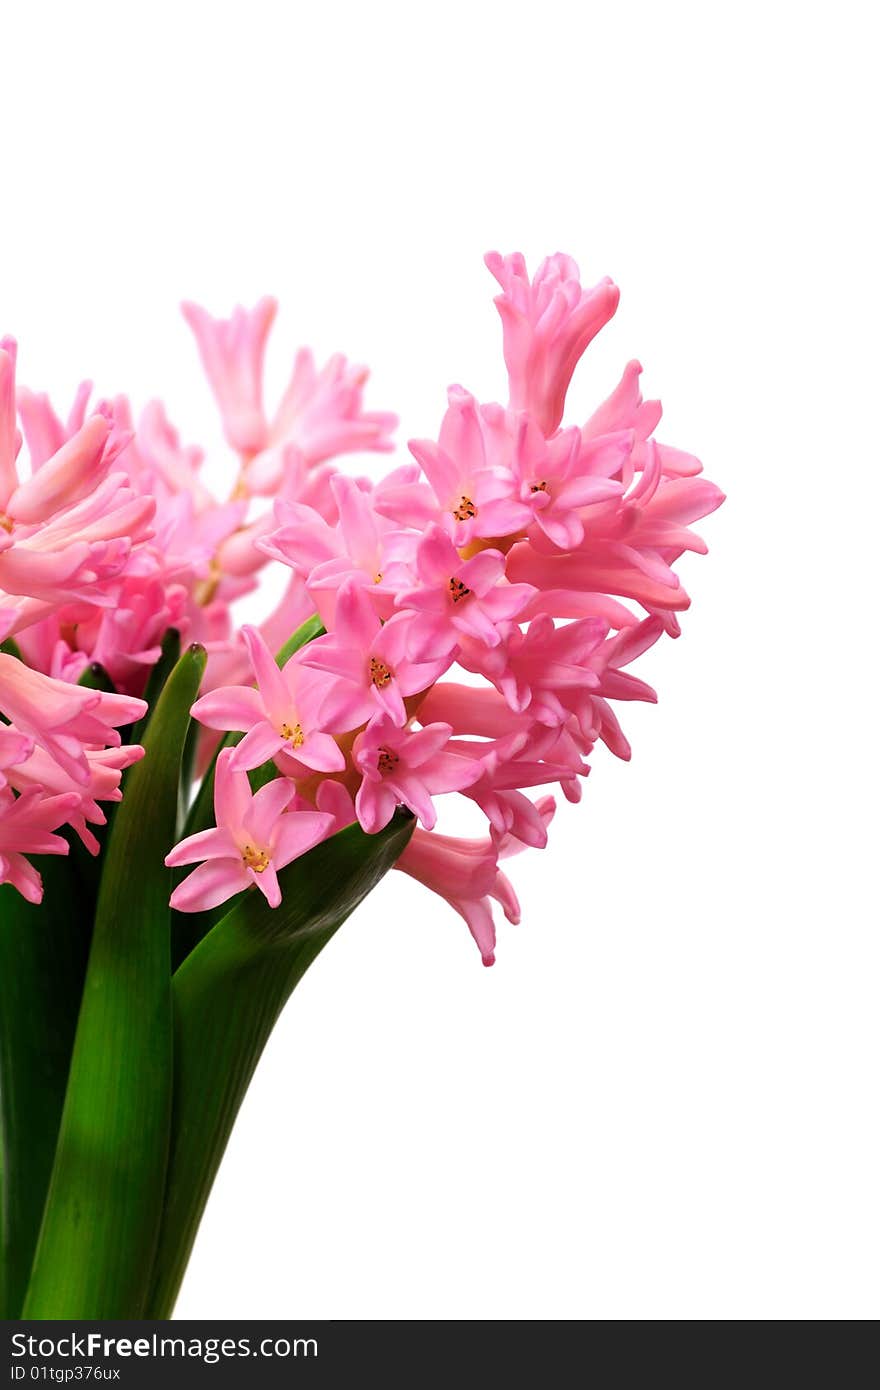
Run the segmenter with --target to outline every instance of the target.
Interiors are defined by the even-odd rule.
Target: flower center
[[[540,480],[542,481],[533,482],[530,488],[530,493],[535,494],[540,492],[547,493],[550,491],[546,480]]]
[[[269,866],[270,860],[270,856],[265,850],[259,849],[247,844],[242,851],[242,860],[246,867],[250,868],[256,873],[262,873]]]
[[[381,689],[388,685],[392,679],[392,672],[384,663],[373,657],[370,657],[370,679],[372,684],[378,688]]]
[[[373,583],[377,585],[381,583],[383,579],[383,574],[380,570],[373,576]]]
[[[292,726],[285,722],[281,726],[279,732],[284,739],[291,743],[294,748],[298,748],[302,746],[304,742],[304,733],[301,724],[297,722]]]
[[[451,577],[449,581],[449,590],[453,603],[457,604],[470,595],[471,591],[461,580],[455,577]]]
[[[382,745],[378,750],[378,770],[383,774],[392,772],[396,767],[400,760],[398,754]]]
[[[11,518],[4,513],[0,512],[0,525],[7,533],[11,533],[13,529],[14,523]]]
[[[477,517],[477,509],[472,500],[467,495],[461,495],[458,506],[453,511],[453,517],[461,522]]]

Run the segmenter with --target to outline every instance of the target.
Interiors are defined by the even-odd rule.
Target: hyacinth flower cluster
[[[657,698],[628,668],[665,633],[674,637],[689,599],[673,567],[683,552],[706,550],[690,526],[723,501],[694,456],[656,440],[661,405],[641,397],[639,362],[629,362],[614,390],[585,423],[562,424],[566,395],[577,361],[617,308],[618,291],[609,279],[585,289],[569,256],[552,255],[530,279],[521,255],[485,258],[497,282],[509,402],[485,403],[453,385],[437,438],[410,441],[411,459],[377,481],[340,472],[333,461],[344,453],[390,449],[395,416],[363,409],[365,372],[338,356],[322,368],[303,350],[274,416],[263,407],[263,361],[276,304],[270,299],[218,321],[193,304],[184,306],[238,466],[226,500],[215,498],[200,477],[201,451],[182,444],[160,404],[148,404],[137,424],[123,396],[90,407],[86,383],[63,421],[45,396],[14,388],[15,344],[4,339],[0,365],[0,636],[9,640],[0,659],[0,877],[37,902],[41,883],[28,855],[67,852],[66,825],[94,852],[103,803],[119,799],[122,773],[143,751],[121,734],[145,714],[144,689],[169,628],[207,648],[208,670],[192,714],[203,728],[199,766],[205,767],[225,734],[214,777],[215,823],[168,848],[168,866],[197,865],[173,889],[172,908],[199,913],[253,888],[279,904],[278,869],[353,821],[375,835],[403,805],[419,822],[396,866],[446,898],[468,925],[486,965],[494,961],[493,900],[513,923],[520,906],[499,861],[525,847],[544,848],[556,802],[534,790],[556,785],[568,801],[577,801],[597,742],[625,760],[631,753],[614,708],[620,702]],[[234,627],[234,608],[272,561],[288,568],[283,598],[259,626]],[[438,797],[453,792],[474,802],[486,818],[486,836],[472,841],[436,832]],[[324,630],[278,666],[274,657],[291,632],[316,612]],[[23,432],[30,460],[29,477],[16,466]],[[254,793],[249,775],[260,769],[265,783]]]
[[[97,399],[84,382],[66,414],[16,381],[15,342],[0,343],[0,1312],[8,1318],[169,1318],[210,1188],[251,1076],[280,1011],[311,962],[388,870],[395,867],[441,897],[465,921],[486,965],[494,961],[497,912],[517,923],[521,911],[502,862],[524,849],[545,847],[558,793],[576,803],[598,743],[625,760],[631,752],[615,712],[621,702],[656,698],[630,666],[665,634],[675,637],[689,600],[673,567],[684,552],[706,549],[690,526],[723,500],[694,457],[656,440],[660,403],[642,398],[636,361],[586,422],[562,423],[567,390],[579,358],[618,306],[610,280],[585,289],[570,257],[550,256],[530,279],[522,257],[491,255],[509,384],[507,403],[486,403],[454,385],[436,438],[411,441],[407,458],[380,478],[343,467],[345,456],[390,452],[396,417],[365,406],[366,371],[338,355],[322,365],[302,349],[275,410],[264,405],[262,368],[276,306],[270,298],[221,320],[185,304],[233,462],[224,483],[154,401],[135,414],[126,396]],[[454,799],[485,818],[484,834],[467,839],[437,824]],[[272,574],[271,597],[254,623],[240,618],[262,586]]]

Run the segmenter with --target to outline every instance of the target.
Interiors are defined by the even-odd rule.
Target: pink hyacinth
[[[91,855],[99,853],[99,842],[88,825],[104,826],[108,819],[98,802],[116,803],[122,799],[121,782],[123,771],[144,756],[144,749],[136,744],[105,748],[84,748],[83,752],[88,771],[88,780],[83,782],[58,763],[47,748],[35,746],[27,758],[9,769],[7,782],[19,792],[36,791],[43,795],[77,794],[77,803],[66,820]]]
[[[328,672],[337,679],[329,687],[323,714],[338,731],[354,729],[383,714],[401,728],[408,720],[405,698],[427,689],[446,669],[446,660],[416,663],[408,655],[413,615],[400,612],[383,624],[363,588],[349,580],[338,592],[333,632],[312,642],[302,652],[302,664]]]
[[[262,552],[290,565],[305,581],[315,607],[327,626],[333,625],[337,592],[343,583],[352,582],[367,588],[380,615],[386,618],[392,612],[396,593],[414,578],[411,567],[416,543],[412,536],[396,527],[376,510],[373,497],[353,480],[338,475],[330,479],[329,487],[339,519],[332,525],[305,504],[276,503],[276,515],[281,527],[256,543]]]
[[[251,311],[238,306],[227,321],[215,319],[198,305],[186,301],[182,306],[183,313],[195,336],[203,365],[220,410],[227,439],[232,446],[243,454],[252,455],[264,447],[268,436],[262,401],[262,375],[266,343],[277,309],[277,301],[265,296]]]
[[[399,804],[406,805],[428,830],[437,823],[432,797],[441,793],[458,791],[475,780],[480,771],[479,763],[446,751],[452,730],[449,725],[431,724],[417,731],[401,729],[384,716],[372,721],[354,742],[352,762],[363,778],[355,800],[358,821],[368,833],[375,833],[387,825]]]
[[[32,755],[35,745],[33,738],[9,726],[0,726],[0,789],[9,784],[9,778],[6,774],[12,769],[23,763]]]
[[[214,801],[217,827],[193,835],[180,842],[166,857],[168,868],[196,863],[200,865],[180,883],[171,896],[171,906],[185,912],[205,911],[253,885],[261,891],[271,908],[279,905],[282,897],[277,872],[316,845],[333,828],[333,817],[322,812],[286,811],[296,792],[292,783],[280,778],[270,782],[252,795],[246,773],[232,770],[232,749],[221,752],[216,765]]]
[[[66,855],[69,851],[68,843],[54,832],[76,811],[80,800],[76,793],[44,797],[40,790],[32,790],[17,797],[8,789],[0,789],[0,882],[10,882],[29,902],[40,903],[42,896],[42,884],[40,874],[24,856],[28,854]]]
[[[244,738],[234,751],[232,766],[235,771],[247,771],[283,753],[305,768],[327,772],[344,770],[345,761],[335,741],[325,730],[322,706],[328,691],[328,679],[320,673],[305,666],[295,653],[280,671],[257,629],[245,626],[243,633],[258,686],[256,691],[246,687],[222,687],[202,697],[193,707],[194,716],[213,729],[247,731]]]
[[[12,656],[0,652],[0,684],[4,712],[20,732],[30,736],[48,751],[62,769],[76,782],[86,785],[90,779],[86,750],[87,746],[118,746],[120,739],[117,728],[133,723],[146,713],[148,707],[143,700],[81,687],[48,677],[32,670]]]
[[[365,368],[349,364],[340,353],[319,370],[309,349],[303,349],[297,354],[291,379],[271,422],[264,411],[262,388],[263,363],[267,341],[278,305],[275,300],[265,296],[251,311],[238,306],[227,320],[216,319],[194,303],[185,303],[182,310],[195,336],[205,370],[217,401],[228,441],[254,468],[248,472],[254,490],[272,496],[284,475],[286,451],[292,448],[309,466],[357,449],[388,450],[397,419],[391,412],[368,412],[363,409],[363,389],[369,374]],[[265,450],[268,457],[255,459]]]
[[[520,851],[524,846],[509,837],[499,847],[486,840],[469,840],[425,832],[417,827],[409,843],[397,862],[397,867],[446,900],[464,919],[481,954],[482,963],[488,967],[495,963],[496,932],[492,909],[492,899],[501,906],[508,921],[517,925],[520,920],[520,906],[511,884],[498,865],[499,859]],[[551,796],[539,801],[536,811],[545,828],[553,816],[556,806]]]
[[[395,599],[399,606],[416,614],[409,641],[410,653],[415,660],[440,659],[450,654],[465,637],[472,638],[491,648],[501,642],[502,624],[512,620],[523,610],[536,591],[528,584],[509,584],[505,578],[505,557],[496,550],[483,550],[468,559],[463,559],[446,533],[435,525],[430,527],[419,544],[416,555],[417,587],[404,589]]]
[[[504,335],[504,354],[509,376],[511,406],[532,416],[545,435],[551,435],[561,422],[566,394],[573,371],[590,342],[615,313],[619,299],[619,289],[607,277],[587,291],[581,287],[577,264],[569,257],[558,252],[542,262],[530,283],[524,259],[519,253],[504,257],[493,251],[485,256],[485,263],[503,289],[495,302],[502,320]]]
[[[491,417],[485,418],[474,398],[458,386],[449,391],[449,405],[440,427],[438,441],[412,440],[408,447],[421,466],[436,499],[437,519],[449,533],[456,548],[466,547],[474,539],[504,536],[521,530],[530,520],[530,509],[522,505],[512,485],[512,450],[506,438],[498,448],[497,430],[492,430]]]
[[[707,548],[692,526],[724,500],[693,455],[657,440],[661,404],[641,397],[641,363],[628,362],[617,385],[587,420],[563,421],[566,392],[579,357],[617,308],[618,290],[608,278],[584,289],[571,257],[551,255],[530,278],[522,256],[491,253],[509,382],[507,402],[482,402],[461,386],[451,386],[437,436],[410,441],[411,458],[375,482],[338,473],[335,460],[351,451],[387,451],[396,416],[365,407],[366,371],[337,354],[322,367],[302,348],[277,408],[266,408],[262,369],[276,301],[266,298],[221,320],[190,304],[185,307],[234,458],[225,496],[214,496],[202,475],[203,450],[185,444],[157,401],[137,415],[122,394],[90,406],[90,384],[80,386],[69,411],[57,412],[45,394],[15,387],[15,344],[0,342],[0,641],[14,633],[17,645],[0,660],[0,876],[37,901],[40,875],[27,854],[66,853],[65,825],[95,853],[103,804],[124,797],[124,771],[143,751],[122,743],[118,730],[143,714],[141,695],[169,628],[208,647],[208,670],[192,714],[203,724],[195,766],[206,769],[223,732],[243,734],[217,761],[216,827],[186,839],[168,854],[168,865],[199,864],[171,897],[176,908],[201,911],[254,886],[278,904],[278,869],[325,836],[356,822],[369,834],[379,833],[403,805],[420,821],[398,866],[444,897],[466,921],[487,965],[494,959],[493,900],[516,922],[520,908],[498,860],[525,847],[544,848],[554,803],[542,790],[556,785],[569,802],[578,802],[597,745],[626,760],[632,751],[616,712],[622,703],[656,700],[655,691],[628,668],[665,635],[677,636],[690,601],[676,568],[680,556]],[[438,796],[463,795],[486,819],[488,835],[472,841],[436,833]],[[257,590],[264,569],[280,562],[289,574],[259,626],[238,626],[237,603]],[[278,667],[274,654],[314,611],[327,630]],[[106,695],[76,684],[92,666],[114,683]],[[272,779],[252,796],[247,773],[258,767]],[[18,464],[23,445],[30,458],[29,475]]]

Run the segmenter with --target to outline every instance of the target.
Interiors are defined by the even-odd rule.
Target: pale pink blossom
[[[19,731],[31,737],[45,749],[76,783],[87,786],[91,776],[84,746],[118,746],[121,741],[117,728],[133,723],[146,713],[147,705],[141,699],[74,686],[32,670],[13,656],[0,652],[0,689],[4,713]]]
[[[428,830],[437,822],[432,797],[441,793],[461,790],[480,775],[480,764],[446,751],[452,730],[449,725],[431,724],[417,730],[399,728],[385,715],[371,722],[355,741],[353,748],[353,763],[363,778],[355,799],[358,820],[367,833],[377,833],[391,820],[397,805],[406,805]]]
[[[484,966],[492,966],[495,961],[496,934],[491,901],[499,903],[509,923],[518,924],[521,918],[519,902],[510,882],[498,866],[498,859],[518,852],[523,846],[509,836],[499,846],[488,840],[470,840],[427,832],[417,827],[395,867],[414,878],[446,901],[464,919],[479,950]],[[545,797],[536,805],[536,814],[546,829],[556,809],[552,797]]]
[[[295,653],[280,670],[259,632],[250,626],[242,628],[258,689],[242,686],[220,687],[201,697],[193,706],[192,715],[208,727],[220,730],[246,731],[245,737],[232,752],[233,771],[247,771],[281,755],[287,755],[303,768],[327,772],[344,770],[345,759],[334,739],[327,733],[322,708],[331,681],[327,674],[305,667]]]
[[[8,785],[9,779],[6,774],[9,770],[22,763],[30,757],[34,749],[34,741],[32,737],[24,734],[8,725],[0,725],[0,788]]]
[[[549,615],[538,615],[524,630],[518,626],[511,627],[503,644],[486,652],[478,652],[480,672],[493,682],[515,712],[520,713],[528,709],[531,717],[543,723],[558,724],[564,721],[568,713],[558,696],[561,690],[600,686],[599,675],[587,664],[608,633],[608,626],[601,619],[591,618],[576,621],[557,628]],[[466,667],[468,651],[466,645],[459,659]]]
[[[615,476],[623,467],[632,447],[632,434],[622,431],[585,442],[579,429],[561,431],[547,441],[532,420],[525,416],[519,418],[512,462],[519,502],[527,515],[520,529],[526,529],[533,545],[567,551],[583,543],[585,508],[620,496],[624,488]]]
[[[182,304],[183,314],[195,336],[201,360],[219,408],[226,437],[231,446],[245,456],[254,455],[268,443],[268,425],[264,414],[262,391],[264,354],[268,337],[277,308],[277,301],[264,296],[251,311],[237,305],[228,319],[215,319],[206,310],[191,302]]]
[[[63,423],[55,411],[47,394],[33,392],[24,387],[19,387],[16,394],[19,414],[32,468],[37,468],[56,453],[83,427],[92,385],[91,381],[83,381],[78,388],[66,420]]]
[[[61,836],[52,833],[65,823],[78,807],[80,798],[76,793],[46,797],[38,790],[28,791],[16,798],[8,787],[0,790],[0,882],[10,882],[30,903],[40,903],[43,893],[41,876],[24,856],[28,854],[69,854],[69,846]]]
[[[505,577],[505,556],[496,550],[484,550],[463,561],[446,532],[436,524],[429,527],[419,544],[416,554],[417,586],[405,589],[396,596],[397,605],[416,614],[410,637],[410,653],[414,660],[440,660],[452,653],[464,637],[473,638],[489,647],[497,646],[502,639],[503,625],[521,613],[536,591],[527,583],[508,583]]]
[[[464,547],[476,538],[502,537],[516,532],[529,522],[532,513],[519,502],[509,448],[494,449],[475,399],[460,387],[451,387],[449,393],[449,404],[441,425],[438,440],[411,440],[409,447],[428,480],[436,500],[434,518],[448,531],[455,547]]]
[[[426,689],[443,673],[449,663],[445,660],[417,663],[408,656],[410,628],[414,620],[411,614],[399,613],[383,624],[362,587],[349,580],[338,591],[333,632],[314,640],[302,649],[302,664],[331,673],[336,678],[324,704],[324,715],[333,727],[340,731],[353,729],[384,712],[399,727],[407,722],[406,698]]]
[[[199,866],[171,893],[171,906],[186,913],[210,909],[249,887],[257,886],[273,909],[281,903],[281,890],[277,875],[279,870],[306,852],[333,831],[333,816],[321,812],[286,811],[296,791],[292,783],[283,777],[268,782],[253,795],[246,772],[235,772],[231,766],[233,750],[225,749],[217,759],[214,795],[216,827],[185,838],[166,857],[165,862],[170,868],[198,862]]]
[[[35,789],[43,795],[77,793],[78,803],[66,820],[92,855],[99,853],[99,842],[88,828],[89,824],[104,826],[107,818],[98,803],[102,801],[114,803],[122,800],[121,783],[122,771],[144,757],[144,749],[136,743],[107,748],[83,748],[89,776],[85,785],[72,776],[44,748],[35,747],[27,760],[11,768],[8,775],[9,784],[22,793]]]
[[[518,253],[504,257],[492,251],[484,259],[503,291],[495,300],[503,325],[504,355],[509,377],[511,407],[529,413],[546,436],[555,432],[562,418],[565,398],[575,366],[593,338],[614,314],[619,300],[619,290],[608,277],[586,291],[581,285],[578,268],[573,259],[559,252],[543,260],[530,283],[524,258]]]
[[[260,550],[290,565],[303,577],[317,609],[326,627],[333,626],[337,590],[348,580],[367,588],[380,616],[391,616],[396,592],[414,578],[410,567],[418,538],[397,527],[375,510],[371,495],[354,480],[337,474],[330,479],[330,490],[336,504],[338,519],[332,526],[312,509],[300,504],[276,503],[276,516],[281,525],[271,536],[258,542]]]
[[[634,471],[643,467],[646,443],[662,418],[662,406],[659,400],[643,400],[640,387],[641,365],[636,359],[626,365],[620,381],[612,393],[597,409],[582,428],[582,435],[585,441],[623,430],[632,431],[634,440],[631,462]],[[654,441],[664,476],[690,476],[703,471],[699,460],[691,454]]]
[[[301,349],[296,355],[293,372],[270,428],[270,442],[276,444],[293,444],[310,465],[339,455],[360,450],[386,451],[394,447],[390,436],[397,424],[397,416],[389,412],[368,412],[363,409],[363,390],[369,375],[368,368],[349,363],[343,355],[336,354],[319,370],[310,349]]]
[[[269,422],[263,406],[263,368],[266,345],[278,304],[266,296],[251,311],[237,306],[228,319],[215,319],[196,304],[185,303],[182,310],[195,335],[200,355],[220,411],[227,439],[249,466],[240,481],[247,491],[273,495],[287,467],[291,447],[310,467],[338,455],[362,449],[383,451],[392,448],[390,437],[398,418],[389,412],[370,412],[363,409],[363,389],[369,374],[365,367],[350,364],[342,354],[336,354],[319,370],[309,349],[301,349],[296,356],[293,372],[273,419]]]

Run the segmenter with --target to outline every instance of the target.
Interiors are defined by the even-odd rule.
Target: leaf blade
[[[39,905],[29,904],[11,885],[0,886],[0,1145],[3,1152],[2,1248],[0,1309],[4,1318],[19,1318],[27,1285],[53,1163],[89,949],[91,914],[86,903],[81,904],[72,858],[42,856],[36,861],[44,881],[44,901]]]
[[[158,1227],[167,1158],[171,1095],[170,912],[167,905],[170,877],[163,863],[176,823],[181,754],[192,704],[206,663],[203,648],[192,647],[182,655],[164,688],[143,737],[146,756],[130,770],[109,840],[55,1161],[24,1311],[27,1318],[131,1318],[140,1316]]]

